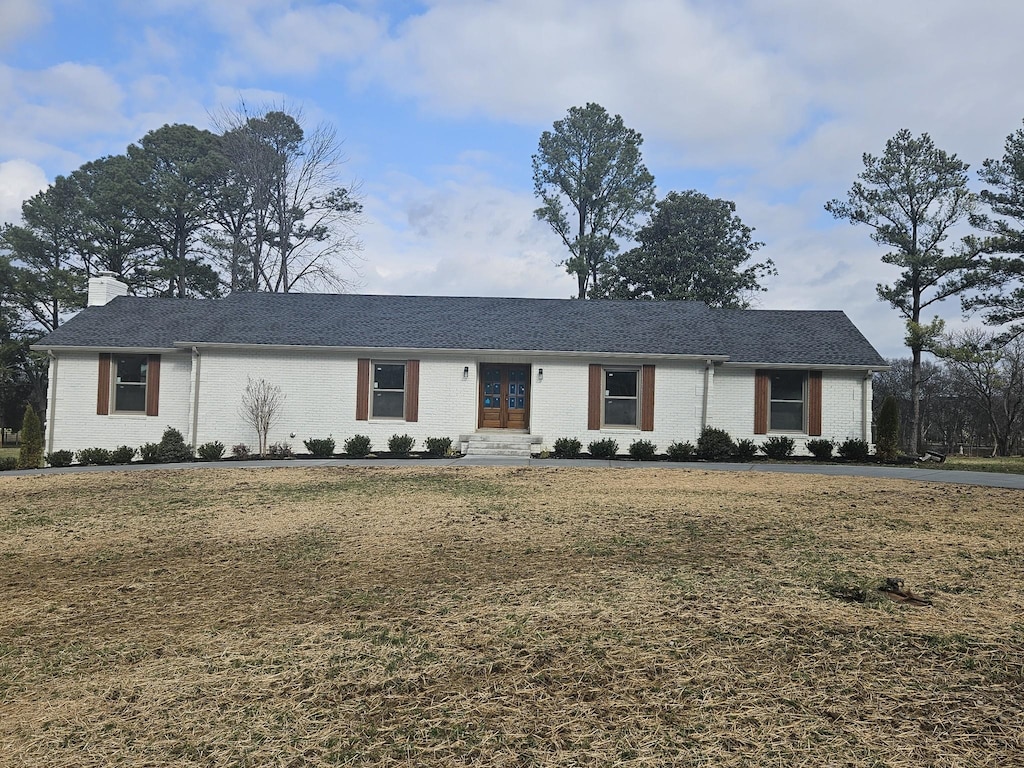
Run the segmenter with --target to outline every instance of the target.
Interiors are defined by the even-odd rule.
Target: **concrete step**
[[[542,439],[538,436],[520,433],[473,433],[475,434],[461,436],[464,451],[467,456],[505,456],[529,458],[534,447],[540,445]]]

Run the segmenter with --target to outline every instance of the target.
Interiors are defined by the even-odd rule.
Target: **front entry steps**
[[[461,448],[463,454],[467,456],[501,456],[529,458],[534,450],[538,450],[542,440],[540,436],[504,430],[498,430],[475,433],[460,436]]]

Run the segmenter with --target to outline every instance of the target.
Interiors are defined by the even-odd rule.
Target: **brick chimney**
[[[127,294],[128,290],[127,284],[117,279],[116,273],[104,271],[89,279],[87,307],[106,305],[115,298]]]

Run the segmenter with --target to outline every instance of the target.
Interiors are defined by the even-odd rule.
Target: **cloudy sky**
[[[22,200],[89,160],[116,153],[163,123],[211,124],[210,113],[240,101],[298,106],[310,122],[329,121],[344,139],[348,173],[362,182],[366,210],[361,290],[373,293],[569,297],[576,284],[557,263],[564,255],[556,235],[535,219],[530,160],[540,134],[572,107],[595,100],[644,136],[644,160],[656,179],[659,195],[688,188],[736,201],[738,214],[766,244],[760,255],[775,260],[779,273],[757,300],[762,308],[843,309],[885,356],[902,355],[902,321],[875,297],[875,284],[894,276],[866,229],[830,219],[822,204],[846,192],[861,167],[862,152],[878,153],[898,129],[930,133],[937,145],[978,168],[985,158],[1001,156],[1005,137],[1023,123],[1024,97],[1019,62],[1024,3],[1006,0],[351,0],[0,0],[0,221],[17,221]],[[959,306],[952,302],[937,311],[959,323]]]

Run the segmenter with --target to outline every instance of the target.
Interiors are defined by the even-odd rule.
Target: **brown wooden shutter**
[[[770,372],[758,370],[755,374],[754,434],[768,434],[768,421],[770,386]]]
[[[159,396],[160,374],[160,355],[148,355],[147,365],[146,398],[146,416],[155,416],[159,415]]]
[[[655,365],[643,365],[642,371],[641,412],[641,431],[654,431],[654,403],[655,381]]]
[[[418,399],[420,360],[407,360],[405,370],[405,420],[408,422],[418,422]]]
[[[96,411],[97,415],[108,415],[110,407],[110,383],[111,353],[99,353],[98,370],[97,407]]]
[[[808,435],[813,436],[820,436],[822,433],[822,371],[810,371],[808,377]]]
[[[356,420],[368,420],[369,404],[370,364],[370,360],[365,358],[360,358],[357,362],[356,412]]]
[[[603,396],[603,373],[602,366],[598,364],[590,364],[589,369],[588,410],[588,430],[599,430],[601,426],[601,404]]]

